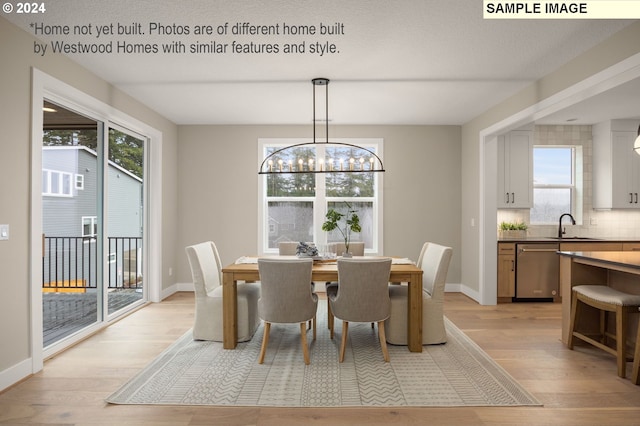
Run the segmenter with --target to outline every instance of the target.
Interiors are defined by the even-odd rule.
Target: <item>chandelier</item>
[[[360,173],[385,172],[383,162],[375,152],[365,147],[352,144],[333,141],[329,141],[328,130],[328,85],[330,80],[326,78],[315,78],[311,80],[313,87],[313,142],[295,144],[276,150],[265,157],[260,166],[259,174],[286,174],[309,173]],[[319,121],[316,117],[316,90],[319,86],[325,88],[325,140],[317,140],[316,129]],[[319,158],[315,159],[315,148],[324,146],[323,155]]]

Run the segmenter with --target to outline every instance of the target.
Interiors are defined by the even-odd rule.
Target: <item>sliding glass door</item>
[[[143,299],[144,293],[143,258],[144,202],[145,139],[126,130],[112,126],[107,133],[109,138],[106,195],[106,211],[107,259],[106,278],[108,314],[112,315]]]
[[[81,331],[107,321],[142,303],[146,299],[143,249],[145,189],[145,163],[146,139],[114,124],[97,120],[75,112],[64,106],[45,100],[43,107],[42,186],[42,286],[43,348],[60,348],[72,343]]]

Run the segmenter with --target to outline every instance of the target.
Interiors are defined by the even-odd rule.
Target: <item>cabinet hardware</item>
[[[514,272],[515,270],[515,262],[513,259],[511,262],[512,264],[511,271]]]
[[[635,199],[634,203],[637,204],[638,204],[638,193],[635,193]]]
[[[505,193],[506,197],[506,204],[510,203],[509,202],[509,193],[507,193],[509,192]]]
[[[633,203],[633,193],[629,192],[631,193],[629,193],[630,197],[629,203]]]
[[[521,248],[520,251],[521,253],[526,252],[556,252],[559,250],[555,248],[551,249],[529,249]]]

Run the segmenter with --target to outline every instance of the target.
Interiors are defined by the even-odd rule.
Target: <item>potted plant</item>
[[[528,227],[526,223],[522,222],[506,222],[504,221],[500,223],[499,230],[499,234],[501,238],[519,238],[526,237],[526,231]]]
[[[343,202],[347,207],[347,213],[345,214],[339,212],[333,209],[329,209],[325,216],[327,220],[323,223],[322,228],[323,231],[330,232],[337,229],[343,237],[345,245],[345,251],[344,256],[350,256],[349,247],[352,232],[361,233],[361,227],[359,221],[359,217],[348,202]],[[345,217],[345,224],[341,227],[339,223]]]

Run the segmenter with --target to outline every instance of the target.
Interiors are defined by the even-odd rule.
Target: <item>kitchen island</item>
[[[562,299],[562,340],[566,345],[568,341],[571,306],[572,287],[578,285],[607,285],[618,290],[632,294],[640,294],[640,251],[600,251],[582,252],[560,251],[560,288]],[[598,311],[586,306],[582,312],[580,327],[594,330],[598,330],[599,318]],[[627,337],[631,340],[635,340],[638,324],[638,315],[631,315],[629,320]],[[592,314],[587,313],[591,310]]]

